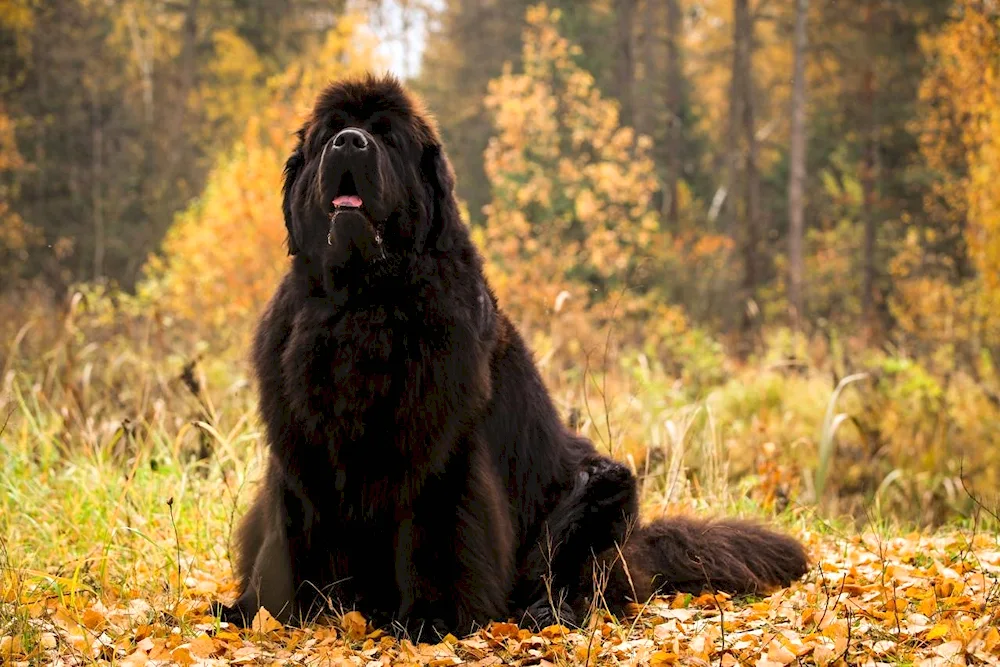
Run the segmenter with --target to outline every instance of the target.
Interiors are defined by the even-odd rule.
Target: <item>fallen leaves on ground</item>
[[[722,594],[667,596],[635,608],[636,615],[617,621],[604,614],[594,614],[585,628],[552,625],[535,634],[510,621],[496,622],[466,638],[448,635],[430,642],[396,638],[373,626],[358,612],[348,612],[331,622],[303,628],[287,628],[262,609],[245,631],[207,617],[211,572],[191,571],[180,599],[160,606],[138,599],[107,602],[89,594],[36,596],[15,576],[0,581],[0,657],[0,663],[67,666],[101,663],[136,667],[160,665],[348,665],[358,667],[409,665],[424,667],[515,665],[701,665],[777,667],[788,665],[1000,665],[1000,544],[995,536],[953,534],[940,536],[910,535],[884,539],[871,535],[842,540],[806,535],[814,563],[812,573],[792,586],[760,600],[733,600]]]

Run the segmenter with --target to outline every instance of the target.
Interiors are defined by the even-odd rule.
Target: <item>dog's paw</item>
[[[569,606],[561,602],[557,603],[559,607],[555,610],[548,600],[543,599],[536,602],[528,607],[523,614],[525,624],[537,631],[552,625],[560,625],[573,628],[577,626],[577,620],[573,611]]]
[[[617,507],[625,499],[635,493],[635,479],[627,466],[611,459],[600,458],[590,461],[586,468],[579,475],[579,481],[585,481],[584,497],[592,509],[599,511],[603,508],[613,506]]]
[[[219,618],[221,622],[226,622],[244,628],[249,627],[253,618],[247,618],[241,607],[237,604],[230,606],[218,601],[214,601],[210,603],[209,611],[209,615]]]
[[[454,631],[444,619],[438,618],[410,617],[403,621],[396,621],[390,627],[391,633],[398,639],[407,638],[414,642],[436,642]]]

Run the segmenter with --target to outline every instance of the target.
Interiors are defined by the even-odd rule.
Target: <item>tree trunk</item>
[[[789,271],[788,298],[793,326],[801,330],[801,319],[804,315],[803,289],[804,194],[806,175],[805,82],[805,67],[807,43],[807,28],[808,0],[797,0],[794,43],[794,59],[791,109],[790,174],[788,190],[789,225]]]
[[[634,98],[633,100],[635,68],[633,27],[637,0],[616,0],[618,22],[617,85],[617,96],[619,100],[621,111],[620,117],[623,125],[634,126]]]
[[[862,311],[864,325],[868,335],[872,334],[876,328],[877,322],[875,298],[875,285],[877,278],[876,262],[875,258],[877,246],[876,193],[877,128],[878,124],[875,104],[876,76],[871,57],[866,59],[866,64],[862,75],[861,96],[864,126],[861,132],[864,144],[860,176],[863,197],[862,206],[862,214],[864,221],[863,260]],[[864,38],[867,43],[874,35],[874,13],[870,5],[866,9],[864,22],[866,33]]]
[[[189,0],[185,13],[182,34],[183,38],[181,56],[181,64],[182,68],[181,77],[182,99],[186,102],[187,96],[196,85],[197,69],[196,53],[198,42],[198,24],[199,0]],[[186,110],[186,103],[179,110],[183,114]]]
[[[876,249],[875,180],[876,163],[875,154],[875,142],[871,134],[871,126],[869,126],[865,139],[863,161],[861,167],[861,180],[863,199],[862,215],[864,219],[862,310],[865,325],[870,328],[874,326],[876,320],[875,307],[875,285],[877,274],[875,260]],[[874,109],[868,104],[875,95],[866,96],[865,103],[869,117],[874,117]],[[873,72],[867,72],[865,78],[870,81],[874,79]]]
[[[742,333],[744,346],[748,349],[752,344],[753,331],[759,323],[760,312],[757,293],[759,277],[760,201],[760,183],[757,165],[757,145],[753,99],[752,55],[753,47],[753,21],[749,8],[749,0],[736,0],[734,4],[736,48],[739,53],[740,70],[736,78],[740,86],[742,128],[746,145],[745,165],[745,215],[743,241],[743,251],[744,259]]]
[[[667,16],[667,111],[669,116],[667,168],[665,212],[667,221],[671,228],[676,230],[679,216],[678,195],[678,185],[681,178],[682,129],[682,78],[680,58],[681,12],[678,0],[666,0]]]
[[[737,236],[737,204],[735,193],[741,152],[740,141],[740,120],[742,116],[742,97],[743,87],[741,81],[742,66],[741,62],[742,52],[740,46],[742,22],[739,16],[738,7],[734,6],[733,48],[729,97],[729,115],[727,129],[727,150],[725,161],[724,193],[719,210],[722,230],[735,237]]]
[[[104,141],[100,115],[99,93],[95,87],[91,88],[91,116],[92,120],[91,137],[92,156],[91,161],[91,200],[94,230],[94,240],[92,274],[94,281],[104,276],[104,266],[106,235],[104,212],[104,201],[102,189],[104,174]]]
[[[180,85],[176,95],[177,105],[170,123],[170,140],[175,149],[167,151],[167,173],[173,175],[180,161],[189,157],[181,147],[185,144],[184,135],[188,130],[187,124],[189,108],[188,101],[192,91],[196,89],[198,82],[198,59],[197,61],[199,0],[189,0],[185,10],[182,31],[182,42],[180,58]]]
[[[662,114],[666,104],[657,98],[658,87],[656,77],[661,74],[665,60],[664,7],[664,0],[646,0],[637,4],[634,49],[636,61],[635,86],[633,93],[634,106],[632,114],[636,131],[652,137],[663,124]],[[638,14],[641,6],[642,13]]]
[[[154,118],[154,55],[152,47],[152,36],[144,36],[137,20],[135,7],[130,3],[125,6],[126,24],[129,30],[136,64],[139,69],[142,92],[143,106],[147,125],[152,125]]]

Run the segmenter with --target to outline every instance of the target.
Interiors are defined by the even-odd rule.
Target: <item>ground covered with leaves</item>
[[[355,665],[362,667],[397,664],[443,667],[451,665],[670,665],[861,665],[1000,665],[1000,544],[995,534],[967,531],[887,537],[873,531],[854,537],[805,532],[815,567],[801,582],[759,600],[730,599],[724,595],[670,596],[652,600],[621,620],[597,612],[581,629],[552,625],[535,634],[510,622],[496,622],[469,637],[398,638],[367,623],[359,613],[350,611],[305,628],[284,627],[262,610],[249,630],[235,628],[206,615],[211,598],[233,594],[225,558],[182,564],[182,584],[145,597],[96,596],[72,577],[55,577],[30,570],[7,570],[1,592],[4,625],[0,627],[0,660],[13,664],[220,665],[224,664]]]
[[[710,595],[662,597],[636,607],[626,619],[595,613],[580,628],[555,626],[533,633],[504,618],[468,637],[392,636],[349,609],[304,628],[284,627],[263,613],[249,630],[228,626],[207,615],[209,601],[234,597],[229,546],[235,521],[247,510],[264,452],[253,390],[245,372],[245,342],[196,362],[171,352],[163,330],[99,305],[106,302],[91,294],[93,323],[77,312],[59,320],[42,313],[17,330],[14,342],[25,349],[0,369],[0,664],[31,665],[390,665],[729,665],[1000,664],[1000,521],[988,477],[971,486],[944,470],[925,478],[898,468],[883,477],[873,454],[860,455],[845,436],[834,441],[835,424],[877,413],[896,424],[912,425],[915,412],[896,411],[867,393],[838,403],[824,370],[801,375],[747,367],[698,404],[670,387],[684,385],[657,371],[614,371],[598,377],[546,370],[553,394],[569,418],[579,405],[578,431],[629,464],[640,479],[645,517],[678,511],[761,518],[805,541],[814,563],[808,575],[789,588],[755,600]],[[962,463],[952,450],[915,447],[904,455],[933,469],[945,454]],[[961,419],[986,431],[997,421],[973,409]],[[909,385],[902,385],[898,396],[919,407]],[[993,452],[983,439],[976,444],[984,462]],[[900,525],[939,526],[908,533]],[[908,439],[927,445],[912,430]]]

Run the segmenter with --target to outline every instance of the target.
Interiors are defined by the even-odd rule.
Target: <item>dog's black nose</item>
[[[349,154],[367,151],[369,148],[369,141],[365,133],[360,130],[353,128],[345,128],[338,133],[334,138],[332,143],[334,151],[341,152],[345,154]]]

